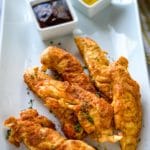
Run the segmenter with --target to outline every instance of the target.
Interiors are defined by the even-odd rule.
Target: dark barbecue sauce
[[[41,28],[52,26],[60,24],[74,20],[72,18],[72,16],[67,5],[65,0],[51,0],[37,4],[32,7],[38,21]]]

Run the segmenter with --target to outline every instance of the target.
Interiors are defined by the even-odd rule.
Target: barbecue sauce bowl
[[[72,33],[74,29],[76,26],[77,20],[78,20],[76,15],[71,5],[69,0],[36,0],[29,2],[30,6],[30,10],[33,17],[33,19],[41,36],[43,40],[48,40],[57,37]]]

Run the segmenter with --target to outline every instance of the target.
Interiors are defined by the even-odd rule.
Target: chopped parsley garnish
[[[74,127],[74,128],[76,132],[81,132],[81,128],[82,129],[80,124],[78,122]]]
[[[55,74],[54,76],[56,80],[59,80],[60,79],[60,75],[59,74]]]
[[[88,69],[87,66],[83,66],[82,68],[84,69]]]
[[[104,150],[107,150],[107,148],[105,144],[104,146]]]
[[[94,124],[94,122],[93,118],[89,115],[88,114],[87,119],[90,123]]]
[[[61,75],[59,74],[55,71],[51,72],[53,73],[53,77],[57,80],[62,80]]]
[[[55,42],[51,41],[48,43],[52,44]]]
[[[61,42],[59,42],[58,44],[60,47],[61,43]]]
[[[31,74],[31,78],[34,79],[35,77],[35,76]]]
[[[31,99],[30,99],[29,103],[28,101],[29,107],[31,110],[33,107],[33,101],[35,100]]]
[[[96,57],[95,60],[99,62],[100,61],[99,58]]]
[[[49,109],[49,112],[52,113],[52,110]]]
[[[139,138],[138,141],[139,142],[142,140]]]
[[[97,91],[96,93],[96,96],[99,97],[100,97],[100,95]]]
[[[65,102],[68,103],[70,105],[77,105],[77,103],[73,101],[69,101]]]
[[[83,113],[83,114],[88,121],[92,124],[94,124],[94,120],[93,119],[89,114],[90,113],[84,112]]]
[[[31,94],[29,93],[31,92],[27,91],[27,95]]]
[[[10,128],[8,131],[7,129],[6,138],[7,139],[8,139],[11,133],[11,132]]]

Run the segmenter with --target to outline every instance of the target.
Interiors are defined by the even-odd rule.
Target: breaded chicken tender
[[[45,49],[43,53],[41,55],[41,63],[48,68],[58,72],[64,80],[69,82],[70,83],[76,84],[86,90],[92,92],[96,92],[95,88],[91,81],[89,77],[84,73],[83,68],[78,60],[74,56],[67,52],[57,47],[51,46],[49,46],[49,47]]]
[[[9,128],[10,128],[10,134],[8,138],[9,142],[17,146],[19,146],[21,142],[23,142],[29,150],[94,150],[94,148],[83,142],[78,140],[68,140],[61,135],[56,131],[53,123],[45,117],[44,116],[40,116],[36,110],[34,109],[28,109],[26,110],[21,112],[19,120],[14,117],[11,117],[7,119],[3,124]]]
[[[140,132],[142,124],[142,118],[141,99],[139,86],[137,82],[132,79],[128,71],[128,62],[126,58],[122,57],[117,61],[111,64],[109,62],[106,56],[105,52],[103,52],[96,42],[88,38],[76,37],[75,40],[76,43],[87,65],[92,78],[94,80],[95,84],[100,91],[110,99],[110,103],[112,100],[112,105],[114,109],[114,120],[116,129],[117,129],[123,133],[123,137],[121,141],[121,149],[124,150],[136,150],[137,145]]]
[[[75,42],[80,52],[83,57],[86,64],[90,73],[90,75],[95,84],[95,85],[100,92],[107,98],[107,100],[111,102],[112,100],[112,89],[110,73],[108,68],[109,66],[109,62],[106,56],[106,52],[101,49],[96,42],[89,38],[83,37],[75,37]]]
[[[67,82],[63,82],[52,79],[49,75],[46,74],[38,68],[34,68],[34,69],[27,69],[24,75],[24,79],[30,89],[38,96],[39,96],[44,103],[49,109],[51,111],[57,116],[61,124],[62,129],[66,136],[71,139],[82,139],[85,135],[84,131],[80,125],[76,116],[73,110],[66,108],[62,105],[60,104],[58,100],[61,100],[65,94],[64,92],[67,87],[68,87],[68,83]]]
[[[112,122],[113,114],[113,109],[111,105],[101,98],[99,98],[94,94],[83,89],[76,85],[71,84],[67,82],[58,81],[53,79],[38,68],[32,68],[34,69],[29,69],[26,71],[24,75],[24,79],[27,84],[32,91],[42,99],[47,107],[52,110],[54,114],[58,117],[63,127],[63,130],[65,134],[66,135],[70,138],[74,138],[78,139],[84,137],[85,133],[87,135],[91,135],[91,137],[98,141],[104,142],[106,141],[115,142],[121,139],[121,136],[113,134]],[[72,134],[70,136],[70,133],[74,133]]]
[[[128,62],[126,58],[122,57],[117,61],[110,65],[110,67],[112,79],[113,80],[112,85],[113,83],[113,100],[112,105],[114,108],[114,116],[116,128],[117,129],[121,130],[123,134],[123,137],[121,141],[121,146],[122,150],[136,150],[137,145],[139,140],[139,135],[141,130],[142,124],[142,116],[141,99],[139,87],[138,83],[132,79],[127,69],[128,67]]]

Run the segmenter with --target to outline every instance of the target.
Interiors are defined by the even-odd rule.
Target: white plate
[[[29,106],[28,101],[29,103],[30,98],[38,99],[31,94],[27,95],[26,85],[24,84],[23,77],[23,73],[26,68],[32,66],[39,65],[39,58],[40,54],[47,44],[42,41],[31,18],[26,1],[24,0],[6,0],[3,9],[3,30],[1,40],[1,49],[0,72],[0,148],[3,150],[14,150],[18,148],[8,143],[5,138],[6,132],[6,128],[4,128],[3,123],[4,120],[11,115],[18,116],[19,112]],[[79,18],[79,23],[78,28],[84,33],[88,36],[93,38],[100,44],[103,49],[108,50],[109,54],[112,59],[115,59],[122,55],[126,56],[129,60],[129,68],[130,72],[135,80],[137,80],[140,85],[141,89],[144,120],[143,125],[141,136],[141,140],[138,146],[138,150],[150,150],[150,136],[149,132],[150,122],[150,90],[147,70],[143,47],[142,43],[139,19],[136,0],[128,0],[128,3],[114,4],[109,7],[99,14],[90,20],[79,12],[77,14]],[[55,43],[60,42],[62,43],[62,47],[73,53],[76,57],[80,58],[79,52],[75,46],[72,35],[69,35],[55,40]],[[34,108],[37,108],[41,114],[44,114],[56,122],[56,119],[50,115],[47,109],[42,105],[40,101],[35,100],[34,104]],[[119,150],[118,145],[112,146],[112,145],[107,149],[114,150]],[[18,149],[22,150],[25,149],[23,145]]]

